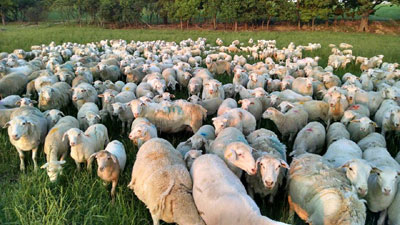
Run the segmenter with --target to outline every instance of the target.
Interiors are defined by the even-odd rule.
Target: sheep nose
[[[99,170],[102,172],[105,168],[106,167],[103,166],[99,167]]]
[[[272,187],[274,185],[274,181],[265,181],[265,185],[268,187]]]
[[[256,168],[252,168],[251,171],[252,175],[255,175],[257,173],[257,169]]]
[[[140,115],[138,113],[134,113],[134,117],[136,118]]]
[[[363,196],[365,196],[367,194],[367,190],[363,188],[360,188],[359,186],[358,190],[359,194]]]
[[[12,135],[12,137],[14,140],[18,140],[18,135]]]
[[[72,99],[74,100],[72,101],[76,101],[77,99],[78,98],[74,96]]]
[[[392,190],[388,189],[384,188],[384,193],[385,195],[389,195],[391,191]]]
[[[75,146],[77,144],[75,142],[71,142],[70,144],[71,146]]]

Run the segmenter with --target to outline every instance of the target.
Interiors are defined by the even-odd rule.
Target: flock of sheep
[[[391,225],[400,225],[400,192],[398,188],[400,169],[400,154],[394,160],[386,148],[385,134],[400,130],[400,71],[397,63],[382,62],[383,55],[368,58],[352,56],[352,45],[342,43],[337,47],[331,44],[332,54],[325,69],[318,65],[319,58],[303,57],[303,53],[321,48],[321,44],[311,43],[306,46],[297,46],[293,43],[282,49],[278,49],[274,40],[249,40],[247,45],[236,40],[226,47],[221,39],[217,39],[216,45],[207,44],[203,37],[195,41],[190,39],[179,42],[151,41],[147,42],[115,40],[84,44],[69,43],[32,46],[31,51],[16,50],[12,53],[0,53],[0,126],[8,129],[9,140],[18,152],[20,159],[20,170],[25,171],[24,152],[31,151],[35,171],[38,167],[36,157],[42,142],[47,162],[44,166],[51,181],[56,181],[68,155],[75,161],[78,171],[83,163],[91,170],[92,160],[97,159],[97,175],[107,183],[112,182],[111,196],[114,201],[118,179],[127,161],[125,146],[118,140],[109,140],[108,134],[111,130],[104,125],[105,120],[122,124],[122,130],[139,148],[133,168],[131,180],[128,186],[150,211],[154,224],[159,224],[159,220],[183,225],[284,224],[262,216],[253,198],[257,195],[267,199],[271,205],[278,191],[288,192],[288,200],[292,211],[309,224],[318,225],[365,225],[366,211],[381,212],[378,224],[384,224],[387,218]],[[193,136],[175,147],[168,141],[158,137],[162,133],[176,133],[182,131],[194,132]],[[345,68],[350,63],[360,64],[361,76],[346,73],[341,79],[333,71],[340,67]],[[261,119],[269,119],[275,124],[281,135],[260,127]],[[177,89],[189,92],[189,99],[172,100]],[[62,113],[72,104],[78,111],[76,117]],[[222,84],[215,75],[230,76],[233,83]],[[213,126],[202,124],[207,117],[212,118]],[[283,141],[294,148],[288,153]],[[286,178],[287,187],[281,185]]]

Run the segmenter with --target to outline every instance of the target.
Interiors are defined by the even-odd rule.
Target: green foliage
[[[141,12],[143,8],[143,3],[145,2],[138,0],[120,0],[121,12],[121,21],[128,24],[138,22],[140,21],[141,13]]]
[[[121,15],[120,6],[118,2],[114,0],[100,0],[100,4],[98,14],[102,23],[107,22],[115,22],[119,21]]]
[[[327,19],[329,14],[332,12],[331,1],[332,0],[301,0],[300,5],[300,10],[301,20],[307,22],[318,17],[322,19]]]

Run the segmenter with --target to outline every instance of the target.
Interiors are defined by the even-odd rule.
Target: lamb
[[[27,77],[24,74],[20,73],[10,73],[0,79],[0,96],[4,98],[10,95],[18,95],[22,93],[26,86],[29,81]]]
[[[400,109],[400,108],[396,102],[392,100],[388,99],[387,99],[383,101],[380,107],[377,111],[374,116],[374,120],[376,123],[378,127],[382,127],[383,121],[385,116],[387,116],[386,114],[391,111],[393,110]]]
[[[98,101],[97,92],[93,86],[87,83],[82,83],[72,88],[73,93],[72,96],[72,100],[74,105],[78,110],[82,107],[84,103],[89,102],[97,103]]]
[[[262,117],[265,119],[269,119],[273,121],[284,138],[289,136],[289,141],[292,142],[295,136],[299,130],[307,124],[308,118],[308,113],[303,109],[299,107],[292,108],[288,112],[284,114],[272,107],[270,107],[263,113]]]
[[[284,223],[274,221],[266,217],[262,216],[257,205],[247,194],[243,185],[237,177],[231,172],[223,161],[217,156],[211,154],[207,154],[199,157],[194,161],[190,172],[193,178],[193,197],[197,207],[202,217],[206,224],[230,225],[233,224],[265,224],[284,225]]]
[[[299,102],[303,101],[303,102],[307,101],[311,101],[312,99],[312,97],[308,96],[304,96],[297,93],[291,90],[288,90],[288,89],[281,92],[272,92],[270,96],[275,95],[280,99],[283,101],[295,102]]]
[[[309,77],[307,78],[299,77],[295,79],[292,84],[292,90],[302,95],[309,96],[313,96],[314,91],[313,90],[313,78]]]
[[[56,109],[60,110],[60,109],[65,107],[69,104],[71,97],[71,86],[64,82],[58,82],[50,86],[43,87],[39,92],[39,103],[38,105],[39,109],[44,110]]]
[[[134,118],[130,105],[127,103],[125,103],[117,102],[112,104],[114,117],[115,116],[118,116],[118,118],[122,123],[122,133],[125,133],[126,128],[129,131],[131,125]]]
[[[137,98],[141,98],[139,97],[146,96],[152,98],[154,97],[154,93],[152,91],[151,85],[146,82],[142,82],[137,86],[136,93]]]
[[[123,171],[125,167],[126,161],[126,154],[124,145],[118,140],[115,140],[107,144],[107,147],[103,150],[94,153],[89,157],[88,162],[89,166],[92,162],[93,158],[96,158],[98,166],[97,175],[105,182],[112,182],[112,187],[111,192],[112,202],[116,201],[115,200],[115,195],[116,187],[118,182],[119,176]]]
[[[58,178],[58,177],[62,172],[62,166],[65,162],[65,158],[68,153],[68,148],[69,148],[67,140],[62,141],[62,138],[65,132],[72,128],[78,128],[79,124],[78,120],[71,116],[67,116],[60,119],[52,129],[50,129],[48,134],[45,139],[44,146],[44,152],[46,155],[46,162],[41,168],[47,170],[47,173],[51,182],[55,182]]]
[[[327,146],[329,146],[334,142],[341,139],[346,139],[350,140],[350,134],[347,130],[344,124],[339,122],[335,122],[329,126],[326,136],[326,140]]]
[[[222,85],[218,80],[212,79],[213,80],[208,80],[205,82],[203,82],[202,100],[210,99],[220,97],[218,98],[225,99],[224,92]]]
[[[202,88],[202,84],[203,82],[201,78],[198,77],[194,77],[190,79],[188,85],[188,90],[189,96],[194,95],[200,96],[200,92]]]
[[[217,112],[217,116],[220,116],[226,112],[230,110],[238,107],[236,100],[235,100],[231,98],[226,98],[228,99],[225,99],[219,107]]]
[[[375,132],[375,129],[378,125],[367,117],[361,117],[361,118],[353,120],[351,120],[349,124],[347,126],[347,130],[349,131],[350,135],[350,139],[354,141],[354,142],[358,142],[359,141],[371,133]]]
[[[340,140],[333,142],[329,147],[327,151],[323,156],[323,158],[336,168],[342,168],[350,182],[356,189],[360,197],[364,197],[368,191],[368,179],[373,168],[371,166],[368,162],[362,159],[362,151],[356,143],[352,141],[345,139],[340,139]]]
[[[155,103],[150,103],[142,102],[139,100],[134,100],[130,102],[132,112],[135,118],[140,117],[144,117],[146,118],[160,129],[161,132],[172,132],[170,133],[178,132],[189,126],[193,132],[197,132],[197,131],[202,125],[202,121],[206,118],[207,112],[202,106],[194,104],[187,102],[176,102],[170,105],[166,106],[159,105]]]
[[[301,219],[311,224],[322,225],[322,224],[329,225],[339,224],[344,225],[361,225],[365,224],[366,216],[366,209],[362,200],[358,198],[356,193],[352,190],[350,182],[346,178],[344,174],[333,168],[326,163],[321,156],[313,154],[306,153],[294,159],[290,166],[289,175],[289,195],[288,199],[291,210],[294,210]]]
[[[400,165],[392,158],[387,149],[379,147],[373,147],[369,148],[363,152],[363,158],[370,163],[376,167],[375,172],[370,177],[368,181],[368,193],[366,197],[367,202],[369,210],[376,213],[381,211],[380,216],[377,225],[383,225],[387,214],[387,210],[396,195],[399,181],[400,169]]]
[[[133,122],[131,126],[131,131],[129,135],[129,139],[132,140],[133,144],[137,145],[139,149],[146,141],[147,141],[153,138],[157,138],[157,130],[155,126],[146,119],[144,118],[138,118],[133,121]]]
[[[216,117],[215,116],[212,120],[215,128],[215,133],[217,136],[219,132],[223,129],[227,127],[235,127],[241,131],[246,135],[247,135],[254,131],[256,127],[256,120],[254,116],[249,112],[240,108],[236,108],[225,112],[225,113],[220,116]]]
[[[61,118],[65,116],[64,113],[59,110],[55,109],[51,109],[53,110],[50,110],[43,112],[44,117],[47,119],[48,130],[50,130]]]
[[[108,133],[107,129],[104,125],[100,124],[96,124],[91,126],[84,132],[77,128],[72,128],[65,132],[63,136],[62,141],[67,140],[68,137],[70,147],[71,151],[70,156],[74,159],[78,172],[80,169],[80,163],[86,163],[89,158],[92,154],[101,150],[109,143]],[[89,164],[88,166],[88,170],[92,170]]]
[[[221,158],[227,163],[228,167],[232,170],[234,174],[240,177],[242,173],[242,170],[244,170],[249,174],[254,175],[257,171],[256,164],[254,159],[252,155],[252,148],[248,144],[244,136],[238,129],[233,127],[229,127],[221,131],[221,132],[214,141],[209,141],[206,146],[206,152],[218,155]]]
[[[232,72],[230,63],[224,60],[219,60],[215,62],[212,62],[211,59],[207,58],[206,61],[206,65],[208,70],[213,74],[221,75],[225,73],[226,73],[230,76]]]
[[[382,126],[381,133],[384,137],[387,131],[399,131],[400,129],[400,108],[396,107],[397,108],[392,109],[384,114],[384,117],[382,121]]]
[[[362,139],[357,143],[360,148],[364,151],[369,148],[374,147],[379,147],[386,148],[386,142],[385,137],[378,133],[373,132],[375,133],[371,133]]]
[[[100,76],[103,81],[108,80],[112,81],[113,82],[117,81],[119,78],[121,73],[119,67],[115,65],[108,65],[101,63],[100,62],[97,66],[100,74]]]
[[[260,120],[263,112],[263,106],[261,100],[260,100],[257,98],[249,98],[247,99],[239,100],[239,102],[237,103],[241,104],[241,108],[251,113],[255,118],[258,122]]]
[[[8,128],[9,139],[12,145],[14,145],[19,154],[20,160],[20,170],[25,171],[24,155],[23,151],[32,151],[32,159],[34,163],[34,170],[37,171],[37,164],[36,157],[38,149],[40,144],[44,142],[47,131],[47,121],[43,114],[36,108],[28,106],[24,106],[19,108],[13,112],[10,117],[10,121],[5,124],[4,128]]]
[[[137,153],[135,162],[132,171],[132,178],[127,188],[132,189],[137,197],[149,208],[153,221],[153,225],[158,225],[160,219],[168,223],[204,225],[204,223],[199,215],[196,206],[190,193],[192,189],[192,180],[181,155],[168,141],[158,138],[153,138],[142,145]]]
[[[79,125],[80,129],[85,130],[90,126],[96,124],[100,123],[101,119],[98,106],[92,102],[85,102],[79,110],[77,116],[78,122],[79,120]]]
[[[207,116],[215,114],[223,101],[224,100],[219,97],[212,98],[204,100],[203,100],[199,97],[196,95],[192,95],[188,100],[192,103],[201,105],[201,106],[207,110]]]
[[[215,128],[210,125],[203,125],[192,137],[188,139],[188,143],[189,141],[191,144],[192,149],[202,149],[202,147],[206,145],[208,141],[214,140],[216,136],[215,135]]]
[[[324,126],[321,123],[317,122],[310,122],[302,129],[300,131],[296,137],[294,143],[293,147],[293,151],[289,155],[292,156],[296,157],[301,154],[308,152],[310,153],[314,153],[318,154],[322,152],[325,142],[326,135]]]
[[[282,113],[285,113],[291,108],[299,106],[303,107],[304,110],[307,111],[308,115],[308,121],[317,121],[321,120],[328,124],[329,120],[329,104],[323,101],[322,101],[313,100],[311,101],[292,103],[286,101],[282,101],[279,105],[279,109],[280,108]]]

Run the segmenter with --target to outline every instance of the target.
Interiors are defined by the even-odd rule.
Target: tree
[[[120,15],[121,15],[120,11],[120,6],[118,2],[114,0],[100,0],[100,4],[98,14],[101,20],[101,23],[103,26],[104,22],[110,22],[114,23],[120,21]]]
[[[157,4],[158,10],[159,8],[158,13],[163,19],[164,24],[168,24],[168,15],[172,13],[171,10],[173,10],[174,1],[172,0],[158,0]]]
[[[311,20],[312,28],[313,32],[315,28],[315,19],[318,17],[324,19],[328,19],[329,14],[332,12],[331,4],[331,0],[302,0],[300,3],[300,9],[299,7],[300,13],[300,17],[302,21],[308,22]]]
[[[204,5],[205,12],[212,17],[214,31],[215,30],[217,29],[217,16],[218,14],[221,10],[221,1],[219,0],[205,0]]]
[[[74,13],[74,4],[73,0],[56,0],[52,3],[51,8],[52,9],[53,9],[60,13],[60,14],[64,21],[69,20],[70,20]]]
[[[4,27],[6,23],[5,22],[6,14],[12,9],[13,3],[11,0],[0,0],[0,12],[2,20],[2,23]]]
[[[271,22],[272,17],[274,17],[278,15],[279,8],[279,4],[280,0],[259,0],[259,1],[256,7],[257,7],[257,15],[261,15],[262,23],[262,30],[264,27],[265,18],[267,21],[267,30],[269,30],[270,20]]]
[[[175,1],[172,7],[173,9],[171,12],[171,17],[178,19],[180,22],[181,31],[183,28],[183,21],[187,21],[187,26],[188,28],[189,21],[197,12],[200,2],[199,0],[175,0]]]
[[[221,6],[221,17],[225,19],[225,21],[230,21],[231,19],[234,23],[234,30],[237,31],[238,29],[238,22],[241,18],[242,14],[242,0],[223,0]],[[246,2],[246,0],[243,0],[243,2]]]
[[[139,22],[141,17],[141,13],[143,8],[143,1],[139,0],[120,0],[121,12],[121,18],[123,23],[127,24],[131,24],[137,22]]]
[[[395,4],[399,4],[400,0],[344,0],[344,1],[346,8],[350,8],[354,10],[357,14],[361,16],[361,18],[359,30],[364,32],[368,32],[369,30],[368,24],[369,22],[369,16],[374,14],[379,8],[381,4],[385,2]]]

